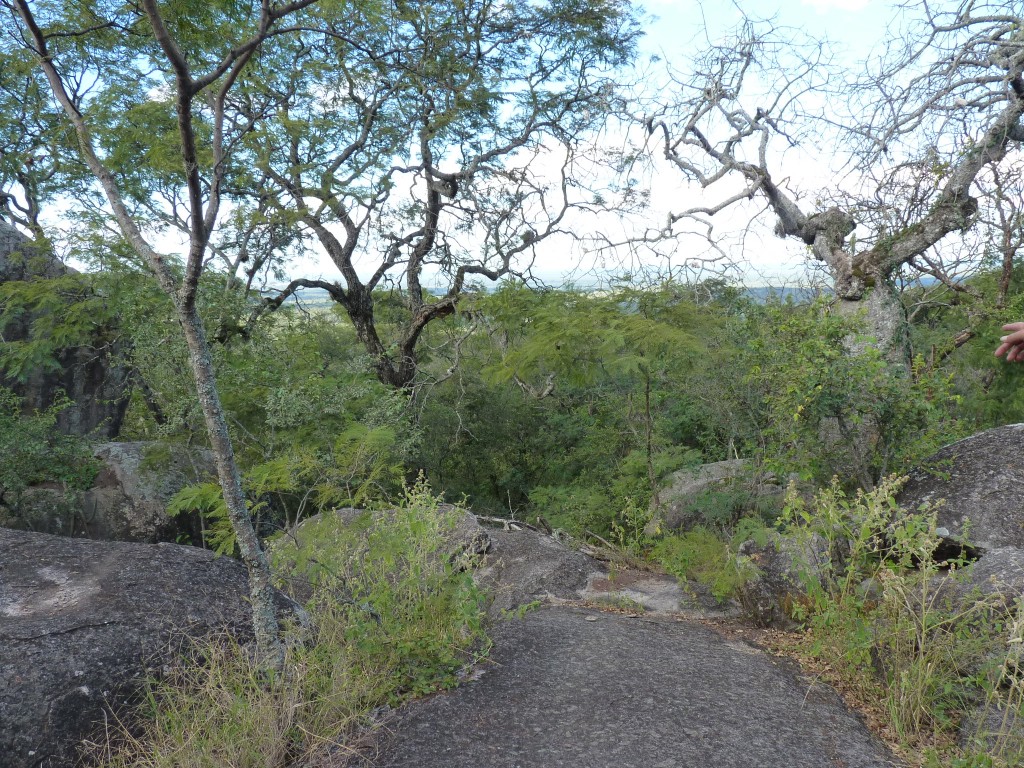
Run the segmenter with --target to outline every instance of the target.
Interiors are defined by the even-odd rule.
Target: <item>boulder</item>
[[[998,765],[1016,766],[1024,764],[1024,720],[1017,706],[1007,707],[1003,702],[992,700],[980,704],[962,720],[959,731],[959,743],[969,753],[976,753],[980,752],[997,759],[993,764]],[[1019,693],[1009,695],[1019,704]]]
[[[14,227],[0,218],[0,283],[12,280],[27,280],[35,278],[52,278],[61,276],[73,271],[67,267],[48,249],[38,247],[27,237]]]
[[[365,753],[342,763],[353,768],[689,768],[694,765],[721,768],[890,768],[902,764],[867,730],[862,719],[845,707],[839,696],[820,680],[801,676],[795,664],[770,654],[722,628],[670,617],[634,617],[569,607],[549,607],[528,613],[521,621],[504,622],[493,631],[494,644],[489,661],[469,684],[410,704],[369,739]]]
[[[671,475],[669,484],[651,502],[651,520],[645,533],[652,536],[663,530],[688,530],[699,524],[715,523],[726,524],[731,523],[750,510],[763,510],[772,506],[781,507],[785,489],[772,482],[773,478],[756,475],[749,461],[737,459],[711,463],[692,468],[681,469]]]
[[[983,599],[994,608],[1001,610],[1013,609],[1018,598],[1024,597],[1024,550],[1011,547],[989,550],[979,559],[958,570],[953,574],[938,576],[936,586],[940,596],[949,602],[950,610],[957,610],[957,606],[973,604]]]
[[[1024,496],[1019,492],[1024,483],[1024,455],[1021,450],[1024,439],[1024,424],[1015,424],[988,430],[946,446],[912,471],[896,500],[904,508],[911,510],[941,502],[938,511],[938,527],[947,529],[952,540],[965,540],[983,550],[1011,547],[1024,548]]]
[[[76,764],[80,741],[99,735],[104,717],[122,708],[138,690],[140,679],[161,669],[182,639],[227,630],[246,643],[252,634],[247,575],[241,563],[194,547],[94,541],[0,528],[0,763],[6,768],[62,768]],[[295,605],[281,594],[278,609],[291,612]]]
[[[552,599],[579,600],[583,598],[592,579],[607,578],[607,571],[596,560],[550,536],[531,530],[495,530],[489,531],[491,548],[475,575],[477,582],[488,592],[492,599],[488,614],[492,620],[497,620],[518,608],[537,602],[544,602]]]
[[[89,344],[63,349],[57,355],[57,365],[53,368],[37,368],[22,379],[0,377],[0,384],[10,388],[23,399],[23,407],[26,413],[44,409],[53,404],[58,393],[63,391],[73,403],[56,417],[58,428],[66,434],[106,438],[113,438],[119,431],[128,405],[130,384],[130,370],[116,362],[121,343],[109,329],[98,328]],[[5,222],[0,221],[0,283],[55,278],[75,273],[56,258],[49,248],[42,248]],[[32,317],[24,317],[2,328],[4,342],[15,342],[29,339]]]
[[[183,528],[179,522],[167,515],[166,508],[171,497],[185,486],[199,482],[215,481],[215,469],[212,455],[208,450],[177,444],[168,445],[148,442],[101,443],[93,451],[101,467],[91,488],[75,498],[69,498],[59,489],[47,487],[30,490],[20,510],[21,526],[40,532],[104,540],[144,542],[174,541]]]
[[[739,589],[739,598],[744,614],[758,626],[786,629],[794,627],[793,608],[807,600],[810,587],[825,580],[831,567],[831,558],[828,542],[818,534],[799,537],[771,531],[764,543],[748,539],[738,549],[739,567],[747,569],[752,565],[756,571]]]

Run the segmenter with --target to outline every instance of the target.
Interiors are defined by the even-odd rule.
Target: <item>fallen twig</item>
[[[541,529],[523,521],[511,519],[479,515],[475,515],[477,520],[483,522],[502,525],[505,530],[510,530],[513,526],[525,528],[538,532],[543,532]]]

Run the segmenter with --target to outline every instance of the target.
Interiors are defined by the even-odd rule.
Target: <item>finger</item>
[[[1011,346],[1016,346],[1024,344],[1024,331],[1018,331],[1002,336],[999,340],[1002,346],[1010,347]]]

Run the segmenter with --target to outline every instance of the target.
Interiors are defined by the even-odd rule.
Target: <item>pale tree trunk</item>
[[[257,536],[247,506],[223,408],[219,398],[210,352],[195,303],[210,234],[215,225],[220,198],[218,170],[214,171],[207,187],[200,177],[196,140],[192,124],[192,101],[203,89],[225,78],[211,101],[215,112],[213,150],[215,169],[223,169],[223,109],[229,89],[276,19],[315,0],[297,0],[283,10],[264,5],[259,35],[233,50],[215,71],[198,81],[192,78],[186,59],[162,22],[155,0],[142,0],[156,39],[175,73],[178,121],[189,198],[191,230],[184,278],[179,282],[166,258],[152,248],[125,203],[116,178],[98,156],[88,122],[67,89],[48,48],[48,39],[37,23],[27,0],[15,0],[13,9],[22,22],[26,38],[32,41],[33,52],[55,95],[75,129],[83,159],[103,189],[122,234],[153,272],[163,290],[173,299],[186,340],[198,398],[201,405],[230,522],[248,575],[253,614],[253,627],[261,662],[272,669],[283,668],[284,652],[276,616],[276,605],[268,560]]]
[[[284,653],[280,638],[269,561],[257,535],[248,509],[224,411],[219,397],[211,355],[202,322],[195,307],[180,307],[178,312],[189,351],[189,359],[214,458],[225,504],[242,560],[248,570],[254,629],[260,658],[272,668],[281,669],[284,662]]]

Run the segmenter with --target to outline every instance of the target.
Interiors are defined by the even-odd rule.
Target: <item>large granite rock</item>
[[[244,642],[252,635],[246,571],[240,563],[193,547],[90,541],[0,528],[0,764],[7,768],[65,768],[76,764],[79,741],[93,736],[107,711],[119,709],[134,696],[141,678],[164,664],[175,645],[188,636],[199,636],[226,629]],[[283,612],[292,611],[294,604],[282,595],[278,607]]]
[[[57,356],[56,368],[40,368],[21,379],[0,377],[0,384],[10,388],[23,398],[23,407],[26,413],[44,409],[53,404],[58,393],[64,392],[73,403],[58,415],[57,424],[63,433],[112,439],[119,432],[128,403],[130,371],[116,362],[121,342],[109,328],[97,328],[88,344],[64,349]],[[48,248],[39,247],[14,228],[0,220],[0,283],[55,278],[75,273],[56,258]],[[4,342],[19,342],[30,337],[32,317],[24,317],[2,328]]]
[[[208,450],[176,444],[170,445],[146,442],[116,442],[99,444],[93,451],[100,464],[100,470],[91,488],[79,495],[68,497],[60,489],[48,487],[31,489],[20,506],[20,525],[39,532],[104,540],[144,542],[175,541],[179,534],[187,533],[188,525],[168,516],[165,509],[172,496],[187,485],[215,480],[215,469],[212,455]]]
[[[35,246],[31,240],[11,225],[0,219],[0,283],[10,280],[27,280],[40,277],[45,278],[53,278],[69,273],[70,269],[57,259],[52,251]]]
[[[746,569],[753,565],[755,571],[739,589],[739,599],[745,616],[757,626],[789,629],[797,623],[793,620],[794,608],[807,601],[811,589],[824,583],[829,574],[831,559],[828,542],[818,534],[802,537],[772,532],[764,542],[749,540],[740,545],[738,552],[739,567]]]
[[[935,590],[946,601],[950,610],[957,612],[967,606],[976,604],[983,600],[994,609],[1005,611],[1015,609],[1017,598],[1024,598],[1024,550],[1012,547],[988,550],[981,558],[950,574],[944,574],[936,578]]]
[[[696,766],[723,768],[889,768],[900,764],[829,687],[801,675],[792,663],[778,659],[735,636],[720,635],[710,626],[671,617],[635,617],[553,606],[528,613],[521,621],[507,621],[495,629],[492,655],[473,680],[456,689],[411,704],[376,734],[380,741],[342,765],[382,768],[681,768]]]
[[[1024,548],[1024,498],[1020,491],[1024,483],[1024,423],[988,430],[946,446],[913,470],[897,498],[899,505],[912,511],[924,505],[942,502],[938,510],[938,525],[948,530],[951,539],[965,539],[984,550],[1009,547]]]
[[[475,573],[475,578],[491,597],[489,617],[497,621],[520,607],[553,599],[570,600],[582,600],[591,580],[607,577],[607,570],[597,561],[551,537],[531,530],[490,530],[491,548],[482,565]]]
[[[773,506],[781,508],[784,489],[767,478],[759,476],[748,460],[736,459],[705,464],[697,467],[681,469],[671,475],[669,484],[651,502],[651,521],[645,533],[653,536],[665,530],[688,530],[697,525],[712,523],[727,525],[749,511],[761,511]]]

